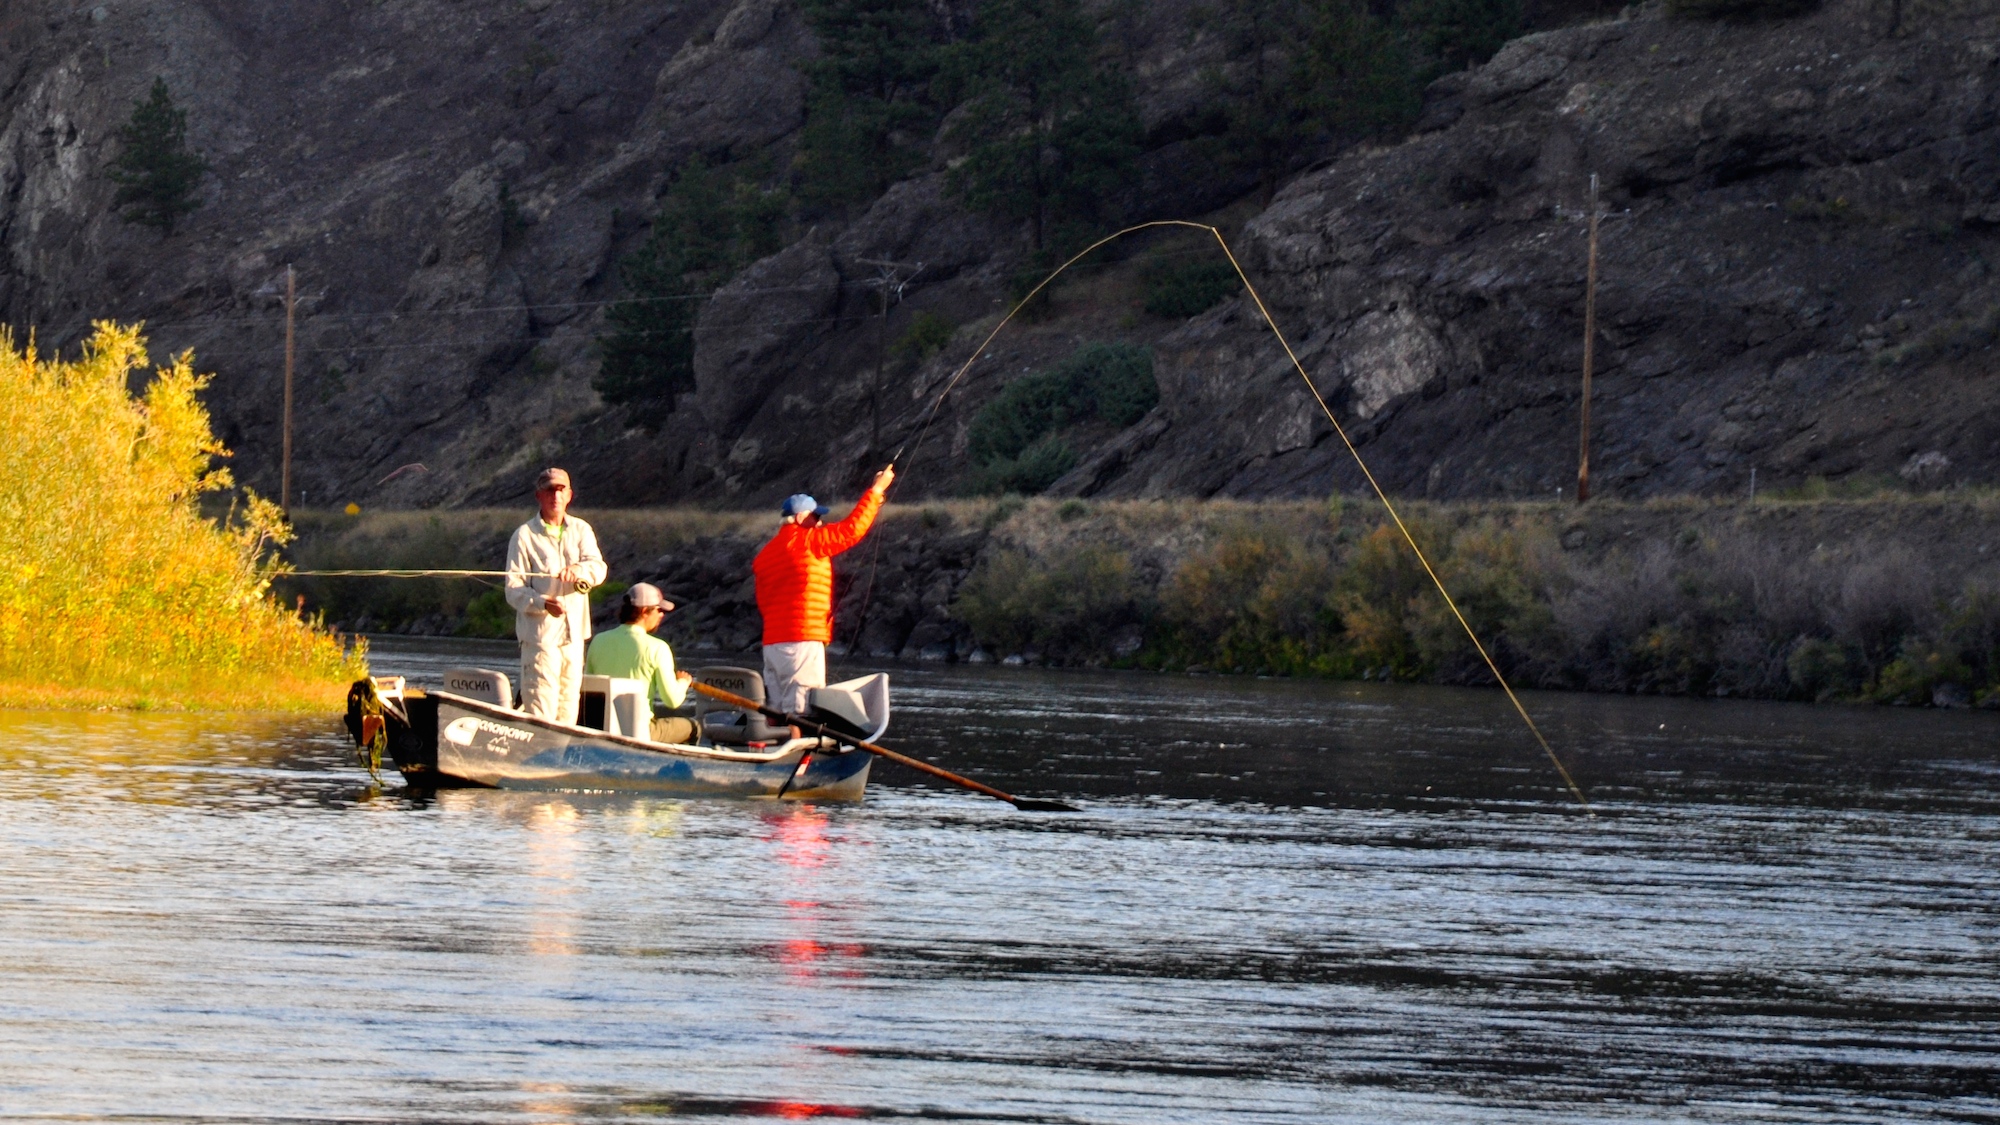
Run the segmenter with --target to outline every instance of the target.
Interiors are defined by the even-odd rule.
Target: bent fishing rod
[[[1475,649],[1572,796],[1590,817],[1595,811],[1518,696],[1442,580],[1439,574],[1304,366],[1217,226],[1185,220],[1156,220],[1124,228],[1089,244],[1042,279],[992,328],[934,399],[915,437],[904,442],[888,462],[893,467],[907,455],[913,464],[947,397],[998,336],[1034,300],[1066,270],[1099,249],[1125,236],[1156,228],[1180,228],[1206,232],[1211,235],[1292,366]],[[1011,796],[874,746],[862,747],[1000,799],[1015,801]],[[869,581],[865,589],[855,637],[858,646],[870,604],[880,544],[878,540],[872,552]],[[425,572],[408,576],[444,576],[444,572]],[[505,572],[477,572],[485,576],[505,576]],[[450,572],[461,576],[474,577],[476,572]],[[316,576],[306,572],[292,572],[300,576]]]
[[[1082,810],[1061,801],[1014,796],[996,788],[845,733],[813,720],[759,704],[747,698],[695,680],[688,685],[698,693],[737,709],[758,713],[770,720],[857,748],[969,790],[1007,802],[1024,811],[1059,812],[1078,812]]]
[[[1157,220],[1130,226],[1095,241],[1059,265],[1028,292],[985,337],[937,395],[914,439],[906,439],[889,461],[893,467],[908,453],[912,464],[948,395],[983,355],[1004,328],[1064,271],[1108,244],[1131,234],[1157,228],[1180,228],[1206,232],[1213,237],[1257,311],[1394,524],[1495,679],[1572,796],[1591,818],[1596,815],[1577,783],[1545,737],[1448,590],[1436,568],[1421,547],[1307,371],[1218,227],[1186,220]],[[872,562],[869,584],[863,598],[861,619],[865,622],[874,577]],[[854,643],[861,641],[858,628]]]

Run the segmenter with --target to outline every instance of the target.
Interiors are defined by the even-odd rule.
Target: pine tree
[[[1398,21],[1412,32],[1438,73],[1462,69],[1486,62],[1508,41],[1522,34],[1524,22],[1522,0],[1410,0],[1397,11]]]
[[[147,100],[136,103],[130,120],[118,129],[122,149],[108,171],[109,178],[120,185],[112,204],[126,221],[160,228],[169,236],[180,217],[198,208],[196,195],[201,178],[209,166],[199,154],[189,150],[186,143],[187,113],[176,107],[164,79],[157,77]]]
[[[1219,36],[1230,64],[1207,72],[1211,113],[1222,163],[1255,173],[1263,200],[1269,202],[1280,178],[1304,161],[1313,130],[1298,92],[1294,61],[1309,25],[1308,6],[1300,0],[1240,0],[1197,13],[1200,22]]]
[[[948,138],[967,147],[965,158],[952,169],[951,187],[971,206],[1028,222],[1037,252],[1047,248],[1058,233],[1105,218],[1131,175],[1141,132],[1129,89],[1120,74],[1097,58],[1095,29],[1075,0],[987,0],[979,12],[976,37],[957,52],[955,80],[969,95]]]
[[[599,340],[600,368],[593,385],[607,402],[634,405],[637,420],[655,426],[672,411],[675,395],[695,389],[693,333],[702,303],[747,264],[774,251],[780,245],[779,223],[788,208],[784,196],[709,168],[698,158],[685,167],[662,199],[646,243],[619,262],[618,273],[626,295],[605,311],[610,332]]]
[[[1314,124],[1335,139],[1348,140],[1390,132],[1410,122],[1420,107],[1421,100],[1408,53],[1390,26],[1372,14],[1365,0],[1316,0],[1303,51],[1294,63],[1300,98]]]
[[[1209,74],[1214,118],[1219,127],[1215,144],[1222,162],[1254,173],[1267,201],[1284,176],[1318,154],[1326,144],[1350,141],[1393,129],[1407,121],[1418,106],[1418,93],[1406,48],[1389,27],[1371,13],[1364,0],[1239,0],[1208,17],[1233,61]]]
[[[662,236],[665,228],[657,224],[645,245],[619,262],[618,273],[626,291],[623,299],[607,308],[606,319],[611,332],[599,340],[600,369],[592,384],[608,403],[636,404],[639,421],[654,426],[671,412],[675,395],[695,389],[692,334],[699,300],[687,287],[682,262],[671,239]]]
[[[939,67],[941,27],[927,0],[805,0],[804,11],[817,36],[821,56],[804,67],[811,84],[798,161],[802,194],[809,202],[826,205],[874,197],[923,162],[938,113],[927,94]]]

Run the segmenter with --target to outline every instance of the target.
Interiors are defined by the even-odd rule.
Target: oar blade
[[[1022,811],[1045,812],[1062,812],[1073,813],[1084,811],[1062,801],[1054,800],[1016,797],[1011,799],[1011,803],[1018,809]]]

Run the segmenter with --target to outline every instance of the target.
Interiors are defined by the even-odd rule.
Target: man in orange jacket
[[[832,557],[857,545],[869,531],[895,474],[892,465],[881,470],[847,517],[835,524],[821,523],[828,510],[806,494],[791,495],[780,508],[784,519],[775,537],[760,550],[753,563],[756,597],[764,623],[763,640],[764,675],[768,705],[796,715],[806,710],[808,689],[826,684],[825,645],[832,639],[833,607]]]

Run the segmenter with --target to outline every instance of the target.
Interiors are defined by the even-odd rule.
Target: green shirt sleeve
[[[685,703],[686,687],[677,677],[674,658],[669,645],[655,638],[653,648],[656,656],[653,673],[653,697],[665,700],[671,708],[679,708]]]

